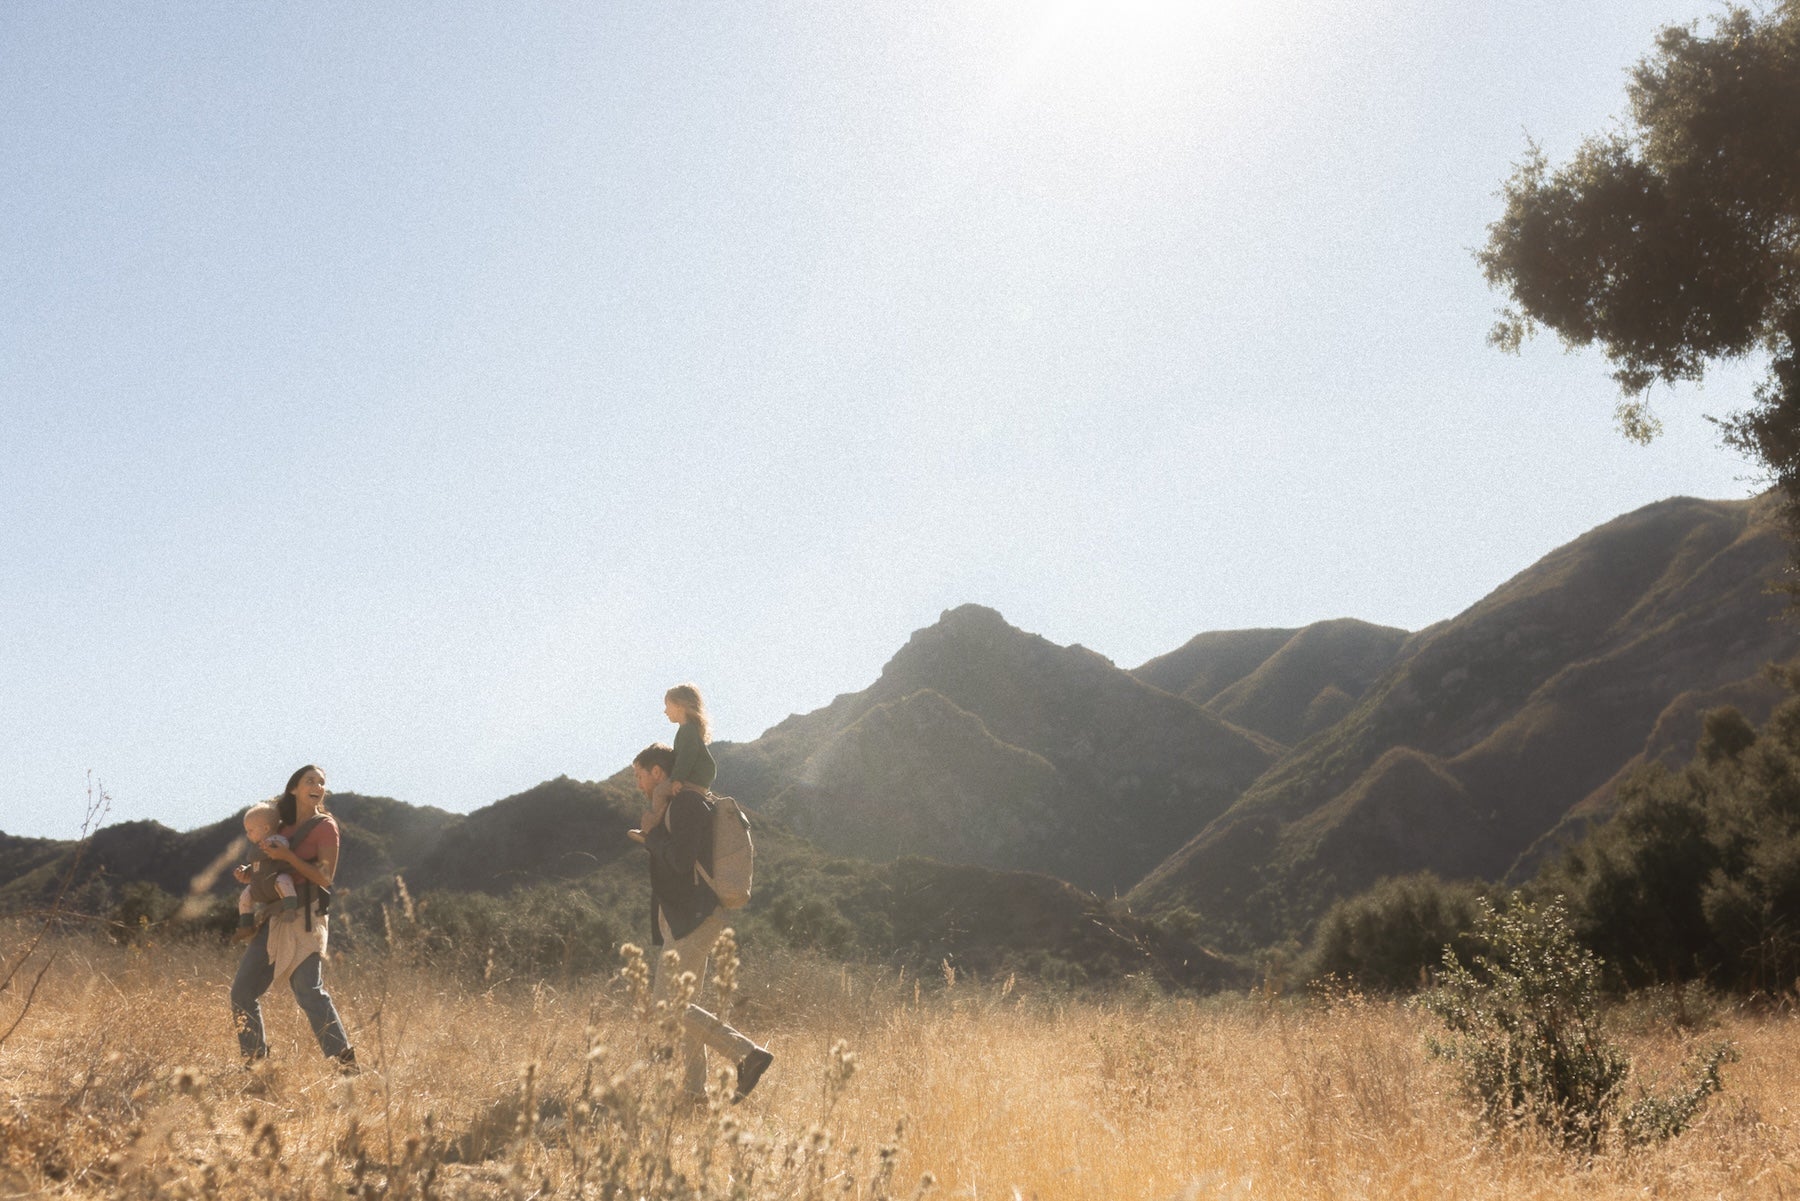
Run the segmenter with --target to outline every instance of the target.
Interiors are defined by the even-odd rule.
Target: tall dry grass
[[[235,959],[228,949],[190,945],[129,949],[82,943],[65,946],[32,1014],[0,1052],[0,1196],[567,1196],[910,1197],[929,1172],[937,1195],[977,1198],[1525,1198],[1800,1197],[1800,1028],[1784,1014],[1727,1013],[1705,1038],[1733,1037],[1744,1051],[1721,1097],[1674,1143],[1580,1159],[1523,1133],[1496,1137],[1477,1128],[1448,1068],[1423,1050],[1431,1019],[1400,1003],[1137,996],[1079,1000],[1024,988],[860,973],[801,958],[746,963],[734,1021],[777,1053],[775,1066],[745,1105],[689,1109],[671,1096],[673,1063],[645,1053],[653,1043],[624,983],[568,978],[478,992],[451,986],[403,958],[332,964],[327,979],[369,1072],[346,1081],[329,1072],[292,1000],[278,988],[264,1001],[274,1057],[253,1072],[239,1067],[224,993]],[[1621,1013],[1620,1034],[1647,1069],[1675,1070],[1687,1036],[1651,1008]]]

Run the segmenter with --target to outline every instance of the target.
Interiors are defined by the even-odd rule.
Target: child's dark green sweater
[[[695,786],[703,791],[709,789],[716,778],[717,770],[716,763],[706,745],[698,721],[688,721],[680,725],[674,739],[675,765],[669,776],[672,781]]]

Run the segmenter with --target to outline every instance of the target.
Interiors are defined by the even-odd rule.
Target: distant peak
[[[937,622],[914,632],[907,642],[883,669],[882,679],[908,681],[907,687],[921,686],[946,664],[971,662],[1000,647],[1014,646],[1033,638],[1009,625],[997,611],[981,605],[965,604],[943,612]]]
[[[968,603],[945,611],[940,615],[939,626],[1007,626],[1008,624],[999,612],[991,608],[973,603]]]

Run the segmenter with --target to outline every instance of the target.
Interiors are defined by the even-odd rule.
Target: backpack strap
[[[320,908],[322,913],[328,910],[331,890],[314,884],[311,880],[302,877],[296,884],[296,891],[300,899],[306,929],[309,933],[313,928],[312,901],[315,893],[323,894]],[[326,815],[320,814],[299,825],[289,837],[289,847],[296,847],[319,825],[328,819]]]
[[[315,828],[326,820],[326,815],[321,814],[315,816],[297,827],[292,834],[288,836],[290,846],[296,845],[305,839]]]
[[[703,884],[711,890],[712,878],[709,870],[702,862],[703,858],[710,862],[714,853],[713,823],[717,810],[717,801],[712,791],[695,789],[700,795],[700,802],[704,812],[706,821],[706,843],[704,856],[696,855],[694,867],[694,881],[696,885]]]

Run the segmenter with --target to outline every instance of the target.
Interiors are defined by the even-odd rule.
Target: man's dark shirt
[[[719,906],[716,896],[704,881],[696,879],[695,863],[711,868],[713,808],[697,793],[685,789],[671,797],[665,820],[646,832],[645,843],[650,853],[652,945],[663,944],[662,921],[658,920],[659,910],[673,937],[680,940],[699,926]]]

